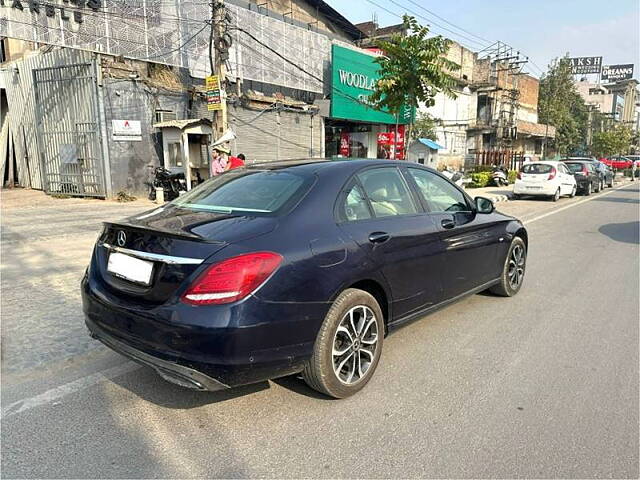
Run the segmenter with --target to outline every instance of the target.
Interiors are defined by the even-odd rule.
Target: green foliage
[[[435,102],[434,98],[437,93],[442,92],[455,99],[454,89],[457,80],[447,72],[459,71],[460,66],[445,57],[452,42],[441,36],[428,37],[429,28],[420,25],[413,16],[403,15],[404,27],[412,32],[408,36],[394,34],[389,41],[380,41],[377,46],[386,53],[375,60],[379,65],[380,77],[369,100],[380,108],[385,108],[395,114],[400,113],[404,105],[417,107],[421,104],[432,106]]]
[[[508,173],[508,177],[507,177],[509,184],[512,184],[516,182],[518,171],[516,170],[509,170]]]
[[[494,167],[490,165],[478,165],[474,167],[474,171],[477,173],[486,172],[493,172],[493,169]]]
[[[630,150],[633,133],[627,126],[613,126],[609,131],[598,132],[593,135],[592,150],[597,157],[606,157],[618,154],[624,155]]]
[[[472,173],[471,178],[473,183],[468,186],[471,188],[480,188],[488,186],[492,179],[492,172],[480,172],[478,173]]]
[[[557,152],[564,155],[583,149],[588,125],[588,113],[587,106],[575,87],[568,57],[553,60],[549,67],[548,72],[541,78],[540,85],[538,109],[540,123],[556,126],[556,137],[551,143]]]
[[[425,112],[420,112],[411,130],[411,139],[414,140],[421,138],[425,138],[433,140],[437,140],[436,127],[440,125],[441,121],[438,119]]]

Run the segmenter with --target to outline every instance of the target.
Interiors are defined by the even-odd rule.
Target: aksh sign
[[[634,64],[622,64],[620,65],[614,65],[604,66],[602,70],[602,80],[611,82],[615,81],[626,80],[633,78],[634,68]]]
[[[598,57],[577,57],[568,59],[570,63],[571,67],[571,73],[575,75],[584,74],[599,74],[602,69],[602,57],[600,56]]]

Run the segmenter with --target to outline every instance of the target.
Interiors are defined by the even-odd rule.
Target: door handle
[[[443,219],[441,222],[441,226],[445,229],[451,229],[455,227],[455,221],[452,219]]]
[[[383,243],[389,240],[390,236],[388,233],[384,232],[374,232],[370,234],[368,238],[371,243]]]

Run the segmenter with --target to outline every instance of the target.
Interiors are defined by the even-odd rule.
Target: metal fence
[[[35,94],[36,114],[41,169],[43,173],[44,188],[47,193],[57,193],[74,196],[85,196],[106,197],[105,186],[104,164],[102,156],[97,98],[96,65],[92,62],[32,70]]]
[[[475,152],[475,158],[474,162],[475,166],[503,166],[510,170],[520,170],[524,161],[524,152],[517,152],[509,150],[498,150],[496,151],[481,151]]]

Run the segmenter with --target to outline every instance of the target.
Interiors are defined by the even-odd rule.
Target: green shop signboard
[[[387,111],[375,109],[369,102],[369,97],[373,92],[375,83],[379,77],[378,73],[379,65],[374,60],[373,56],[333,44],[332,49],[332,80],[331,103],[331,117],[335,118],[375,123],[396,124],[396,117]],[[407,124],[411,122],[415,114],[415,109],[406,106],[398,117],[398,124]]]

